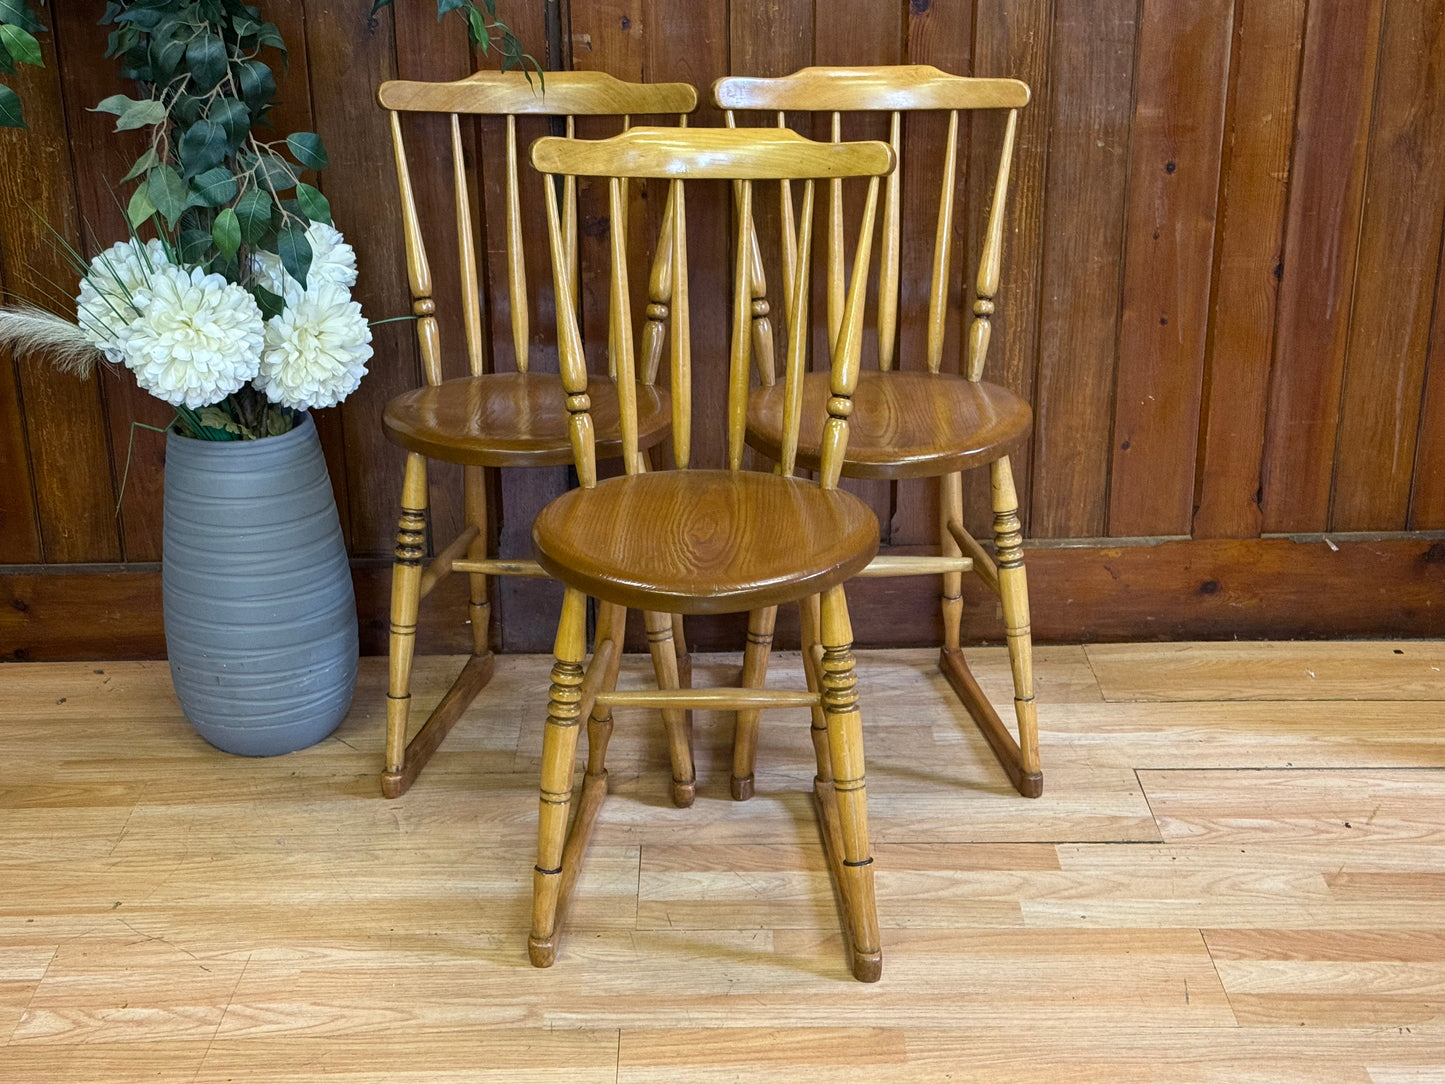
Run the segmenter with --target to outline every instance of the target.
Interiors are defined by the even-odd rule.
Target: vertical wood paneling
[[[56,563],[119,560],[121,552],[114,510],[111,458],[97,376],[84,381],[56,371],[44,356],[20,357],[13,369],[23,405],[24,445],[30,455],[30,471],[21,486],[33,489],[44,560]],[[4,169],[0,171],[0,202],[21,211],[8,217],[0,252],[4,282],[13,295],[62,313],[72,312],[77,279],[48,230],[47,222],[74,246],[80,237],[72,188],[65,185],[36,185],[33,179],[54,168],[68,174],[72,163],[53,43],[45,37],[46,68],[24,68],[16,86],[24,99],[30,130],[4,132]],[[28,532],[19,524],[21,540]]]
[[[1220,200],[1209,347],[1207,352],[1193,534],[1202,538],[1245,538],[1258,536],[1262,517],[1259,504],[1260,470],[1282,251],[1284,217],[1306,0],[1237,0],[1232,75]]]
[[[1321,531],[1326,527],[1359,233],[1363,177],[1380,30],[1382,0],[1339,0],[1310,4],[1305,37],[1294,158],[1286,222],[1284,263],[1262,478],[1264,530],[1274,532]]]
[[[1407,519],[1421,396],[1445,201],[1445,0],[1387,0],[1369,150],[1362,229],[1344,377],[1330,529],[1340,531],[1403,530]]]
[[[1031,532],[1036,537],[1091,537],[1105,534],[1110,432],[1115,376],[1115,363],[1137,14],[1137,0],[1082,0],[1056,6],[1052,51],[1049,147],[1045,206],[1039,365],[1036,387]]]
[[[1115,536],[1184,535],[1190,528],[1210,285],[1205,271],[1212,257],[1234,0],[1145,0],[1141,22],[1126,231],[1125,264],[1110,483],[1109,532]]]
[[[9,350],[0,348],[0,454],[10,471],[5,485],[0,488],[0,563],[13,564],[39,563],[42,558],[30,462],[25,440],[24,425],[16,361]],[[4,280],[0,278],[0,289],[4,288]],[[4,248],[0,247],[0,259]]]
[[[329,32],[307,34],[306,49],[313,87],[327,88],[313,100],[316,129],[326,141],[331,163],[321,180],[337,225],[357,249],[358,281],[354,294],[371,320],[410,314],[399,228],[398,200],[386,115],[375,103],[376,86],[395,75],[394,38],[390,11],[367,22],[355,6],[335,0],[307,0],[307,27],[335,27]],[[418,377],[412,324],[400,321],[373,328],[374,355],[366,378],[342,406],[353,554],[389,554],[393,547],[403,462],[402,454],[382,436],[380,415],[387,399],[415,385]]]
[[[976,0],[974,75],[985,77],[1010,77],[1024,80],[1031,87],[1031,102],[1021,113],[1012,165],[1001,282],[984,380],[1007,386],[1032,403],[1036,371],[1050,102],[1049,63],[1055,0]],[[975,126],[970,149],[970,235],[964,285],[971,290],[989,202],[1003,124],[1001,118],[983,129]],[[979,470],[964,475],[965,519],[977,538],[992,532],[987,472]],[[1023,520],[1028,521],[1032,466],[1032,443],[1025,443],[1010,456]]]
[[[1442,251],[1441,263],[1437,264],[1433,324],[1427,352],[1428,363],[1418,433],[1418,445],[1415,457],[1411,509],[1408,527],[1412,530],[1445,530],[1445,251]]]

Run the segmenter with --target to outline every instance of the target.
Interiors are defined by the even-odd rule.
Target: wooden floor
[[[851,981],[808,795],[812,754],[802,713],[765,714],[755,799],[740,805],[726,797],[730,719],[698,714],[699,799],[690,811],[671,808],[661,726],[647,713],[620,714],[610,762],[613,783],[557,966],[534,971],[525,955],[546,658],[504,657],[486,703],[474,706],[410,794],[391,802],[378,795],[384,661],[367,659],[353,712],[331,740],[283,759],[247,760],[214,752],[179,716],[164,663],[0,666],[0,1082],[509,1082],[961,1081],[1425,1084],[1445,1077],[1445,644],[1384,643],[1123,646],[1041,649],[1037,662],[1046,795],[1032,802],[1014,795],[923,651],[860,656],[885,976],[875,987]],[[997,697],[1008,688],[1005,657],[978,651],[980,681]],[[455,660],[421,660],[419,685],[435,700]],[[782,655],[774,672],[796,677],[797,656]]]

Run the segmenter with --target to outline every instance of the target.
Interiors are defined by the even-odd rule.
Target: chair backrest
[[[799,268],[791,284],[790,312],[794,314],[786,350],[787,403],[782,471],[793,472],[799,431],[808,324],[807,313],[815,179],[868,178],[868,186],[851,279],[845,290],[839,346],[833,353],[819,484],[834,489],[841,469],[861,352],[863,313],[880,178],[895,166],[895,154],[885,142],[819,143],[786,130],[634,128],[608,140],[539,139],[532,147],[533,166],[548,175],[608,177],[611,218],[618,222],[627,178],[669,179],[669,207],[659,245],[672,248],[670,368],[675,463],[682,469],[689,465],[691,434],[691,346],[688,298],[686,184],[696,180],[736,181],[739,206],[736,227],[726,424],[729,469],[741,470],[752,350],[750,279],[754,270],[751,219],[755,180],[802,180],[805,185],[795,233],[783,239]],[[571,435],[581,485],[596,485],[595,451],[586,372],[569,279],[567,237],[553,185],[546,188],[548,224],[558,311],[560,369],[571,415]],[[628,474],[642,471],[632,381],[634,366],[625,238],[615,227],[611,232],[611,326],[617,329],[617,376],[624,460]]]
[[[810,67],[780,78],[724,77],[713,84],[714,103],[727,111],[729,125],[735,123],[735,110],[776,112],[778,127],[787,126],[786,113],[831,113],[832,140],[841,140],[843,113],[866,112],[891,114],[889,142],[902,163],[904,150],[902,115],[910,111],[940,111],[948,114],[947,135],[937,168],[940,179],[927,316],[926,367],[938,373],[943,355],[958,174],[959,116],[961,111],[1008,110],[978,268],[965,371],[970,380],[980,380],[989,341],[1001,263],[1005,198],[1016,133],[1018,110],[1029,102],[1030,88],[1018,80],[954,76],[927,65],[873,67]],[[898,332],[902,230],[903,175],[900,167],[888,176],[883,200],[877,317],[879,366],[886,370],[894,365]],[[832,187],[829,200],[830,224],[826,266],[829,342],[836,342],[843,314],[843,201],[838,185]],[[797,269],[785,259],[782,266],[785,299],[792,297],[791,283]],[[781,227],[786,234],[792,228],[785,218]]]
[[[460,118],[464,116],[504,116],[506,137],[504,176],[506,217],[504,226],[507,286],[513,347],[518,370],[528,369],[529,309],[517,132],[518,116],[565,116],[567,137],[574,137],[576,116],[619,116],[625,129],[636,114],[677,114],[680,124],[697,105],[696,90],[682,83],[632,84],[600,72],[547,72],[544,77],[516,72],[480,72],[454,82],[387,81],[380,86],[377,100],[391,112],[391,126],[401,198],[409,283],[426,381],[437,385],[443,378],[433,283],[400,118],[401,112],[450,115],[452,169],[463,320],[471,374],[484,373],[486,350],[483,339],[476,233]],[[578,280],[577,201],[575,185],[569,180],[564,193],[567,263],[574,299]]]

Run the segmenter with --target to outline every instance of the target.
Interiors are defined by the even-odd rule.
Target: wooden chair
[[[552,188],[548,187],[548,220],[559,311],[561,363],[580,487],[554,500],[533,521],[534,546],[542,568],[565,584],[544,742],[530,957],[538,967],[553,963],[567,902],[608,785],[604,760],[615,706],[810,707],[817,764],[816,794],[830,863],[844,906],[854,973],[865,982],[879,978],[881,963],[867,827],[861,731],[844,582],[870,562],[878,547],[877,519],[864,502],[836,487],[848,437],[861,340],[864,293],[879,182],[895,160],[885,143],[816,144],[790,132],[638,128],[606,141],[539,140],[532,148],[532,163],[545,174],[608,176],[613,222],[619,218],[626,178],[669,178],[674,231],[661,242],[672,247],[670,364],[675,470],[647,473],[640,449],[633,386],[632,326],[624,239],[612,230],[611,323],[621,331],[617,355],[625,476],[598,481],[596,423],[570,293],[566,236]],[[618,692],[615,687],[628,608],[688,614],[741,612],[799,602],[809,688],[791,691],[727,688]],[[787,344],[785,387],[791,390],[778,474],[742,471],[747,384],[752,361],[749,220],[754,180],[806,177],[796,240],[787,240],[801,260],[791,304],[800,317]],[[727,470],[690,469],[691,356],[685,184],[708,179],[736,180],[740,210],[728,367]],[[805,348],[814,178],[869,177],[868,194],[827,397],[817,483],[793,476]],[[589,731],[587,768],[576,815],[568,832],[579,725],[585,717]],[[586,598],[600,602],[594,654],[584,670]],[[674,765],[691,758],[691,749],[673,749]]]
[[[947,140],[938,150],[939,191],[923,367],[901,372],[894,363],[899,322],[902,177],[899,170],[889,176],[883,200],[877,318],[879,368],[861,373],[855,398],[856,412],[842,471],[844,476],[875,479],[936,478],[939,488],[941,560],[881,556],[863,575],[887,576],[942,572],[943,642],[939,667],[989,743],[1018,792],[1035,798],[1043,792],[1032,675],[1030,624],[1017,498],[1007,452],[1027,436],[1032,422],[1029,405],[1009,389],[982,381],[1000,275],[1005,201],[1019,109],[1029,102],[1029,87],[1015,80],[959,77],[921,66],[807,69],[779,78],[724,77],[713,85],[714,100],[735,124],[734,110],[775,111],[781,128],[788,113],[819,111],[830,114],[834,141],[840,138],[843,111],[887,112],[891,120],[890,144],[902,160],[903,113],[925,110],[947,113]],[[954,232],[959,119],[962,112],[1006,111],[998,168],[981,251],[964,373],[942,372],[946,301],[950,288],[950,239]],[[1018,739],[1009,732],[971,674],[960,649],[962,573],[972,570],[1000,600],[1013,680]],[[773,458],[780,458],[788,408],[787,392],[765,372],[748,408],[747,441]],[[961,471],[985,466],[990,470],[995,551],[991,557],[963,526]],[[827,255],[827,324],[830,341],[836,342],[841,321],[843,205],[836,184],[830,195],[830,237]],[[734,764],[734,796],[743,799],[751,792],[757,714],[739,715]],[[751,615],[744,682],[762,683],[774,610]],[[805,427],[798,452],[798,465],[817,470],[822,458],[821,429],[815,422]],[[828,394],[828,373],[817,371],[804,378],[803,410],[814,409]],[[784,261],[784,298],[792,297],[787,281],[797,272]],[[798,314],[789,307],[786,316],[790,327]],[[974,123],[975,141],[983,127]]]
[[[449,84],[391,80],[380,87],[379,103],[390,111],[411,291],[426,384],[389,401],[382,419],[387,435],[407,452],[392,588],[387,731],[382,790],[388,798],[404,794],[447,733],[492,675],[494,662],[489,646],[488,576],[544,576],[535,561],[489,558],[485,468],[564,466],[573,460],[559,376],[528,370],[529,318],[517,145],[517,117],[525,115],[565,116],[569,136],[576,116],[621,116],[624,128],[632,114],[687,114],[696,107],[696,90],[687,84],[627,84],[601,72],[550,72],[544,85],[519,73],[482,72]],[[432,279],[402,131],[401,113],[449,114],[461,303],[469,376],[445,380]],[[504,116],[506,219],[492,230],[504,236],[515,372],[488,372],[478,280],[476,227],[465,165],[461,116]],[[447,693],[408,743],[411,674],[420,601],[450,573],[467,573],[473,653]],[[463,465],[465,529],[423,568],[428,532],[428,459]],[[688,667],[680,620],[649,614],[648,625],[660,683],[687,683]],[[671,426],[668,399],[649,376],[627,395],[638,416],[636,443],[645,450],[664,440]],[[591,386],[600,457],[621,454],[617,392],[609,380]],[[565,258],[574,299],[578,270],[576,189],[570,182],[565,190]],[[650,310],[648,334],[654,353],[660,353],[666,310]],[[662,264],[653,273],[659,290],[666,292],[670,267]],[[682,726],[685,721],[669,716],[669,725]]]

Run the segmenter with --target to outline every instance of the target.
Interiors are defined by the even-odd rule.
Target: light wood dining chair
[[[384,432],[407,452],[392,585],[386,742],[381,785],[388,798],[405,793],[452,726],[491,678],[489,576],[544,576],[534,560],[488,557],[486,469],[561,466],[573,461],[560,377],[529,368],[530,327],[517,132],[517,119],[527,115],[563,116],[570,136],[577,116],[619,117],[624,128],[633,114],[677,114],[681,124],[698,102],[694,88],[683,83],[629,84],[600,72],[548,72],[542,80],[519,73],[481,72],[454,82],[389,81],[380,86],[379,103],[390,111],[408,275],[426,384],[392,399],[384,410]],[[467,376],[450,379],[440,339],[434,286],[402,126],[403,113],[439,114],[450,118],[451,162],[422,166],[448,170],[453,193]],[[515,371],[492,372],[484,333],[478,262],[478,218],[465,161],[463,117],[503,117],[506,131],[505,159],[497,164],[505,192],[504,221],[488,223],[491,236],[505,238],[506,288]],[[450,573],[468,574],[472,654],[450,688],[409,742],[410,686],[420,601]],[[465,528],[423,567],[428,541],[428,460],[443,461],[463,466]],[[663,442],[671,425],[667,394],[653,385],[655,362],[626,394],[637,415],[636,445],[645,450]],[[647,624],[660,684],[674,686],[689,679],[680,619],[650,613]],[[622,451],[617,390],[610,379],[591,382],[599,457],[617,457]],[[569,182],[564,193],[564,259],[575,305],[578,264],[576,188]],[[667,314],[661,303],[649,312],[646,334],[652,355],[660,355]],[[655,289],[666,293],[671,266],[662,261],[654,271]],[[681,716],[669,715],[669,726],[686,725]],[[527,170],[525,177],[541,186],[543,180]]]
[[[854,422],[841,473],[849,477],[879,479],[934,478],[939,488],[939,559],[882,556],[861,574],[869,577],[942,573],[943,640],[939,666],[1020,794],[1036,798],[1042,791],[1032,667],[1031,633],[1018,504],[1008,453],[1029,433],[1033,416],[1028,403],[1009,389],[982,380],[1000,276],[1006,197],[1019,111],[1030,99],[1029,87],[1017,80],[958,77],[924,65],[803,69],[789,76],[770,78],[724,77],[713,85],[714,102],[736,123],[735,111],[767,111],[784,127],[789,115],[827,114],[835,142],[841,138],[843,113],[886,113],[890,119],[890,144],[902,161],[904,114],[928,110],[947,116],[946,136],[933,166],[941,180],[932,228],[934,247],[928,293],[924,357],[905,370],[898,363],[903,215],[927,215],[927,201],[904,207],[901,170],[888,176],[883,202],[876,317],[878,366],[859,375]],[[963,373],[945,371],[943,355],[948,294],[957,288],[951,276],[951,251],[958,210],[956,196],[960,115],[1003,114],[998,164],[982,242]],[[1012,672],[1017,739],[1011,734],[969,670],[961,649],[962,575],[971,570],[999,599]],[[782,456],[789,394],[765,371],[748,407],[747,442],[776,460]],[[842,310],[844,208],[836,185],[829,199],[830,232],[826,258],[827,330],[830,342],[838,341]],[[986,466],[990,470],[994,553],[990,555],[962,523],[962,471]],[[739,715],[734,751],[734,797],[744,798],[751,792],[757,716],[747,711]],[[762,683],[775,610],[751,614],[743,683]],[[797,455],[799,466],[818,469],[824,448],[820,427],[813,421],[805,426]],[[804,379],[803,409],[812,410],[829,395],[827,372],[813,372]],[[797,269],[783,261],[784,300]],[[788,326],[802,317],[789,306],[785,308]],[[974,121],[975,147],[985,127]]]
[[[559,312],[561,365],[580,487],[554,500],[533,520],[534,549],[543,568],[565,584],[544,741],[530,957],[540,967],[554,962],[566,905],[607,788],[605,757],[615,706],[811,708],[817,767],[815,789],[827,854],[842,900],[854,974],[866,982],[879,978],[881,961],[867,826],[861,727],[844,582],[870,562],[878,547],[878,522],[866,503],[836,487],[850,428],[862,331],[863,299],[880,177],[893,167],[894,153],[883,143],[817,144],[789,131],[636,129],[606,141],[542,139],[532,146],[532,164],[549,175],[607,177],[612,218],[618,220],[627,178],[668,178],[674,230],[659,243],[672,248],[670,369],[675,470],[648,472],[641,453],[636,399],[628,393],[634,365],[625,240],[611,231],[611,323],[621,331],[617,354],[625,475],[599,481],[595,467],[597,427],[571,301],[566,233],[552,188],[548,187],[548,221]],[[696,615],[741,612],[788,603],[800,604],[808,688],[797,690],[721,688],[617,692],[616,683],[628,608]],[[755,180],[805,179],[796,235],[787,242],[801,261],[791,304],[801,317],[787,343],[785,386],[790,392],[778,473],[742,471],[747,386],[752,362],[749,218]],[[691,348],[686,187],[707,180],[735,180],[740,201],[725,416],[728,469],[691,469]],[[794,476],[803,372],[815,179],[868,178],[868,194],[826,400],[815,403],[823,435],[817,482]],[[589,727],[587,768],[575,817],[568,828],[581,720]],[[594,652],[585,669],[585,605],[590,596],[601,603]],[[687,747],[672,750],[674,764],[692,758]]]

